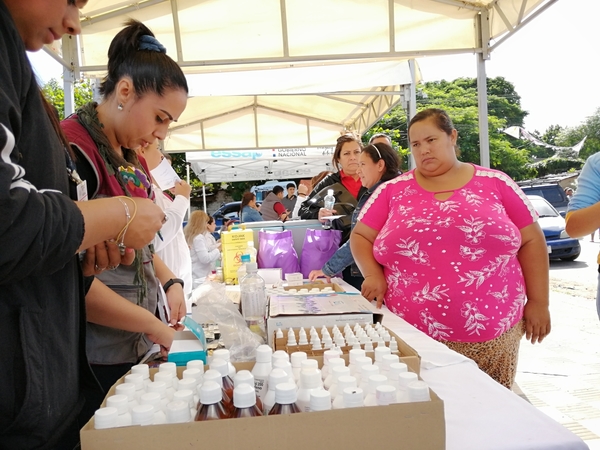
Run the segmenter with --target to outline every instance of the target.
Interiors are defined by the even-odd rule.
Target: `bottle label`
[[[256,394],[262,401],[267,392],[267,380],[265,379],[255,378],[254,385]]]

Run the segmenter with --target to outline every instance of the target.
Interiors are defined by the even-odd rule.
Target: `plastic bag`
[[[224,346],[230,351],[232,361],[254,361],[256,349],[259,345],[264,344],[264,340],[249,329],[237,306],[226,296],[225,285],[212,282],[205,282],[192,292],[192,301],[196,303],[202,323],[211,322],[218,324]]]
[[[311,270],[320,270],[339,248],[342,236],[342,232],[338,230],[306,229],[306,232],[302,249],[302,254],[300,264],[300,268],[304,278],[308,278]]]
[[[277,231],[267,231],[259,230],[258,268],[281,268],[283,277],[288,273],[296,273],[300,271],[299,263],[299,259],[293,244],[293,236],[291,230]]]

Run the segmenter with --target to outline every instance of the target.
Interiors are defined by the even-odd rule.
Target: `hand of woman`
[[[186,309],[185,296],[182,285],[178,283],[173,283],[166,292],[167,302],[170,309],[170,325],[176,325],[186,314]]]
[[[171,190],[171,191],[175,196],[180,195],[181,195],[188,199],[190,198],[192,188],[191,187],[187,182],[183,180],[180,180],[175,182],[174,186]]]
[[[532,345],[537,342],[541,343],[546,336],[551,332],[551,326],[550,313],[547,305],[542,305],[531,302],[528,302],[524,307],[524,315],[526,339],[531,341]]]
[[[331,278],[325,275],[322,270],[312,270],[309,275],[309,280],[312,281],[316,280],[318,278],[325,277],[328,283],[331,282]]]
[[[387,290],[387,283],[382,271],[382,274],[375,274],[366,276],[362,284],[361,293],[364,297],[370,301],[377,300],[376,308],[380,309],[383,303],[383,299],[385,294]]]
[[[162,356],[167,357],[174,338],[175,331],[178,331],[177,327],[168,326],[158,320],[156,326],[157,327],[146,334],[149,339],[160,346]],[[183,329],[183,325],[179,324],[180,329]]]
[[[162,209],[148,199],[136,198],[129,198],[123,201],[128,203],[130,214],[133,218],[135,207],[132,208],[131,201],[135,202],[137,206],[137,210],[135,216],[129,225],[125,233],[124,243],[126,247],[137,248],[142,248],[154,239],[155,235],[160,229],[166,219],[166,216]]]
[[[86,250],[82,262],[82,269],[84,276],[98,275],[107,269],[112,270],[122,264],[127,265],[132,264],[135,258],[135,252],[132,248],[127,248],[124,255],[121,255],[120,250],[116,242],[105,241],[97,245]]]
[[[322,208],[319,210],[318,217],[319,221],[321,221],[321,223],[324,223],[325,221],[324,217],[328,217],[336,214],[336,210],[332,209],[328,209]]]

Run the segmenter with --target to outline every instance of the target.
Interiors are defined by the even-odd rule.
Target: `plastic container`
[[[105,407],[99,409],[95,411],[94,418],[94,428],[98,430],[103,429],[113,428],[117,427],[118,417],[118,413],[117,408],[113,407]]]
[[[113,395],[108,397],[106,403],[107,406],[116,408],[118,413],[116,426],[119,427],[130,426],[132,423],[132,418],[128,408],[128,398],[124,395]]]
[[[275,403],[276,386],[288,382],[290,376],[282,369],[274,368],[269,375],[268,384],[268,389],[263,401],[263,414],[267,415]]]
[[[247,274],[240,282],[241,304],[242,314],[250,330],[266,339],[266,318],[267,298],[264,279],[257,274],[257,263],[246,263]]]
[[[334,194],[334,190],[332,189],[328,189],[327,194],[324,198],[324,208],[327,209],[332,210],[334,207],[336,200]],[[331,221],[327,220],[323,225],[324,230],[325,229],[330,229],[331,227]]]
[[[231,417],[235,418],[248,417],[253,417],[262,416],[262,413],[256,404],[256,394],[254,389],[250,386],[246,384],[243,384],[234,389],[234,409]]]
[[[149,392],[142,395],[140,399],[141,406],[151,405],[153,409],[153,417],[152,424],[157,425],[166,423],[166,416],[163,410],[164,407],[166,407],[166,402],[161,406],[161,395],[157,392]],[[135,410],[135,406],[131,411]],[[132,419],[133,422],[133,416]]]
[[[251,256],[247,254],[243,254],[242,256],[241,254],[241,265],[237,268],[237,273],[238,285],[247,273],[246,266],[246,264],[251,262]]]
[[[310,393],[310,411],[312,412],[323,411],[332,409],[331,393],[327,391],[322,389],[314,390]]]
[[[267,415],[273,415],[292,414],[301,412],[301,410],[296,403],[297,399],[296,386],[290,383],[279,383],[275,389],[275,403]]]
[[[229,369],[228,364],[225,360],[218,358],[213,358],[210,364],[210,369],[215,370],[219,372],[222,378],[222,386],[227,395],[230,397],[233,395],[234,385],[233,381],[229,375]]]
[[[254,388],[255,384],[255,379],[253,375],[250,371],[246,370],[241,370],[234,376],[234,388],[242,384],[247,384]],[[256,403],[260,410],[264,411],[262,400],[260,398],[257,393],[256,398]]]
[[[272,358],[273,350],[267,345],[260,345],[256,350],[256,362],[251,372],[254,377],[254,388],[257,396],[263,401],[268,389],[268,378],[272,368]]]
[[[245,256],[246,254],[250,256],[250,261],[248,262],[252,262],[256,263],[257,261],[257,250],[254,245],[254,241],[248,241],[247,246],[247,248],[244,254]]]
[[[228,364],[229,372],[229,376],[233,379],[236,373],[236,369],[235,368],[231,362],[231,355],[229,350],[227,349],[222,348],[220,349],[214,350],[213,354],[213,358],[219,358],[225,360]]]
[[[312,391],[322,389],[322,384],[321,376],[318,370],[312,370],[302,370],[300,374],[300,386],[297,393],[297,399],[296,403],[301,412],[310,412],[310,395]]]
[[[191,422],[191,418],[190,409],[187,402],[178,400],[176,400],[167,404],[166,410],[167,422],[170,424]]]
[[[198,406],[198,410],[195,417],[195,421],[202,421],[226,419],[230,417],[222,401],[222,390],[218,383],[209,380],[204,383],[199,390],[200,398]]]
[[[204,374],[204,384],[208,381],[212,381],[217,382],[220,386],[222,390],[222,400],[226,411],[230,413],[233,412],[234,407],[233,404],[233,398],[227,393],[223,387],[222,376],[217,370],[209,369]],[[198,388],[198,393],[201,393],[200,388]]]
[[[141,404],[134,407],[131,412],[132,425],[139,425],[143,426],[152,425],[154,421],[154,407],[149,404]]]
[[[369,376],[368,381],[368,385],[367,387],[368,391],[365,397],[364,402],[364,406],[377,406],[376,391],[377,387],[386,385],[387,377],[377,374]]]

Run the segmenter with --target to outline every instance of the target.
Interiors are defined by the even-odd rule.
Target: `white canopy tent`
[[[183,116],[166,143],[167,151],[183,151],[304,147],[331,145],[342,130],[351,129],[361,134],[393,106],[402,100],[412,116],[415,107],[414,84],[419,81],[418,71],[407,59],[433,55],[471,53],[477,55],[480,110],[480,143],[483,165],[489,165],[485,64],[494,48],[558,0],[167,0],[89,0],[82,14],[83,34],[78,39],[64,38],[61,47],[50,51],[65,67],[65,82],[67,95],[72,82],[84,72],[89,76],[102,76],[105,70],[106,54],[110,41],[129,16],[147,24],[189,76],[193,95]],[[413,90],[409,93],[402,74],[408,69]],[[72,109],[72,94],[66,96],[66,110]]]

